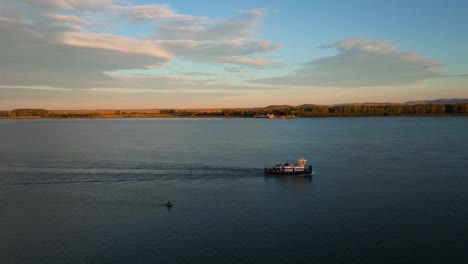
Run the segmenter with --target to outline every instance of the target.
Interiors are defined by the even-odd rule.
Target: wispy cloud
[[[134,5],[130,1],[108,0],[97,1],[91,0],[21,0],[15,1],[7,0],[0,7],[0,55],[2,59],[0,63],[0,85],[26,85],[52,87],[62,87],[66,89],[74,89],[94,87],[128,87],[129,83],[119,83],[119,78],[104,73],[122,70],[132,69],[163,68],[166,62],[176,59],[195,62],[203,62],[219,67],[268,67],[275,63],[263,57],[264,55],[282,47],[267,40],[253,38],[253,34],[263,17],[263,11],[259,9],[242,11],[236,16],[220,19],[177,13],[167,5],[152,4],[144,5]],[[123,20],[127,23],[146,23],[153,26],[154,32],[141,37],[132,37],[109,32],[105,33],[91,32],[97,22],[102,23],[102,17],[109,21]],[[160,81],[165,88],[167,83],[158,77],[156,84],[134,78],[131,84],[141,88],[144,84],[153,89]],[[182,81],[177,85],[187,85]]]
[[[206,17],[195,16],[182,14],[178,14],[174,11],[167,5],[163,4],[149,4],[147,5],[114,6],[114,9],[122,13],[123,16],[131,20],[139,22],[157,22],[176,25],[179,24],[184,24],[191,23],[189,24],[200,23],[210,21],[210,19]]]
[[[385,40],[371,40],[364,38],[353,38],[339,41],[331,45],[321,46],[321,48],[333,48],[337,50],[338,54],[334,56],[316,59],[304,64],[295,74],[291,75],[269,78],[255,80],[254,82],[278,85],[307,86],[339,86],[344,87],[377,86],[404,85],[417,83],[429,79],[445,76],[446,74],[440,70],[441,64],[435,60],[424,58],[419,54],[415,52],[401,51],[397,51],[397,46]]]
[[[225,57],[225,62],[242,65],[257,67],[261,67],[268,66],[273,64],[274,63],[270,60],[261,59],[248,57],[243,57],[227,56],[229,57]]]
[[[224,70],[228,72],[240,73],[244,72],[248,72],[248,69],[247,69],[243,67],[235,67],[229,66],[231,67],[225,67]]]
[[[54,87],[46,86],[24,86],[6,85],[0,85],[0,89],[20,89],[37,90],[56,91],[68,91],[68,89]]]
[[[274,63],[271,61],[252,56],[253,55],[260,55],[271,52],[281,47],[273,44],[266,40],[244,39],[232,39],[234,40],[218,41],[205,41],[179,40],[159,41],[158,43],[167,50],[179,55],[181,57],[196,61],[208,62],[222,64],[230,64],[246,66],[266,67]]]
[[[166,18],[164,21],[159,18],[154,21],[154,26],[156,31],[153,37],[158,40],[162,47],[182,57],[190,60],[223,64],[229,64],[252,67],[269,67],[274,62],[258,57],[281,48],[281,45],[273,44],[269,40],[251,38],[254,31],[263,17],[263,11],[259,9],[242,11],[238,16],[229,18],[216,20],[203,17],[190,17],[184,16],[180,17],[173,13],[169,12],[164,16],[157,16]],[[181,21],[190,21],[189,24],[181,23]]]
[[[156,32],[155,38],[169,40],[192,40],[196,41],[217,40],[225,40],[234,38],[247,37],[251,36],[255,28],[259,23],[263,16],[263,10],[248,10],[242,12],[240,15],[230,18],[218,20],[208,19],[201,17],[197,18],[191,17],[191,22],[197,19],[199,23],[193,23],[189,26],[185,25],[179,25],[173,22],[180,22],[179,17],[175,16],[173,21],[166,21],[166,23],[161,23],[155,24]]]
[[[198,76],[215,76],[218,74],[211,72],[205,72],[199,71],[197,72],[180,72],[181,75],[185,75]]]
[[[162,48],[154,41],[142,40],[107,34],[96,34],[79,32],[69,33],[64,34],[62,40],[64,44],[75,46],[108,50],[133,54],[140,54],[167,60],[175,58],[172,54]]]
[[[15,0],[17,1],[5,0],[11,2],[21,2],[36,8],[52,10],[57,10],[80,11],[93,11],[102,9],[106,9],[110,7],[115,3],[122,2],[118,0]]]
[[[44,16],[48,18],[48,19],[53,20],[58,22],[71,23],[76,24],[80,24],[89,25],[90,23],[90,22],[77,16],[70,15],[52,14],[48,14]]]
[[[111,86],[116,85],[111,78],[101,72],[123,69],[143,68],[147,65],[154,65],[162,63],[172,58],[170,52],[165,51],[152,42],[113,35],[95,34],[74,31],[69,27],[55,25],[56,19],[51,21],[48,16],[38,15],[0,23],[0,58],[0,85],[23,85],[61,87],[70,89],[97,86]]]

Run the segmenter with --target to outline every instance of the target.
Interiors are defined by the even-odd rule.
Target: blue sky
[[[284,104],[296,105],[305,103],[326,104],[357,102],[400,102],[426,99],[468,97],[468,1],[369,1],[169,1],[165,2],[121,0],[7,0],[0,3],[0,103],[0,109],[31,107],[54,109],[248,107]]]

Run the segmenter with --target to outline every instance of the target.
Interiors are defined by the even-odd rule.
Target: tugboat
[[[275,175],[296,176],[309,176],[313,175],[312,165],[306,165],[307,161],[307,160],[302,157],[299,159],[297,164],[293,163],[288,163],[276,165],[272,167],[265,166],[264,170],[264,174],[267,175]]]

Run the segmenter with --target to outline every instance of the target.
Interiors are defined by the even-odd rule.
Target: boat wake
[[[46,167],[42,166],[14,165],[0,166],[0,174],[3,176],[0,182],[1,185],[20,185],[45,184],[93,183],[106,182],[150,181],[159,180],[187,180],[206,179],[229,178],[245,178],[258,177],[262,175],[262,171],[257,168],[251,168],[229,167],[204,165],[182,164],[108,164],[98,167],[80,167],[50,166]]]

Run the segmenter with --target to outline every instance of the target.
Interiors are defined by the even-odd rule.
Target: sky
[[[468,0],[415,0],[409,1],[357,0],[351,1],[323,0],[238,0],[234,1],[178,0],[164,2],[127,0],[0,0],[0,109],[7,110],[19,108],[72,109],[139,109],[261,107],[276,104],[328,104],[370,102],[399,102],[445,98],[468,98]]]

